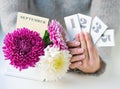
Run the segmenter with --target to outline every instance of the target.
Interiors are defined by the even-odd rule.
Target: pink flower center
[[[18,42],[19,48],[18,46],[19,50],[19,53],[23,55],[25,55],[31,51],[32,47],[31,43],[29,39],[26,40],[20,39],[22,41],[18,41],[19,43]]]

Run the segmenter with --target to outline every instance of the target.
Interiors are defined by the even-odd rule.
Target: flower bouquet
[[[40,77],[41,80],[44,81],[52,81],[57,80],[63,77],[69,68],[69,63],[70,65],[69,59],[71,58],[71,54],[69,53],[67,45],[66,46],[65,32],[61,24],[55,20],[52,20],[48,26],[48,30],[46,30],[43,37],[41,37],[39,33],[35,31],[31,30],[27,28],[16,28],[14,32],[10,33],[7,34],[4,40],[4,43],[3,50],[6,60],[10,60],[10,64],[21,71],[30,67],[35,67],[37,72]]]

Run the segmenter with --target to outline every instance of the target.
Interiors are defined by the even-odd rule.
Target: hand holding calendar
[[[79,13],[74,15],[68,16],[64,18],[67,30],[66,33],[67,31],[67,35],[69,39],[67,40],[72,40],[74,39],[76,34],[82,31],[82,32],[86,32],[90,33],[91,36],[94,44],[99,47],[109,46],[113,46],[115,45],[114,38],[114,30],[112,29],[108,29],[108,26],[98,17],[97,16],[92,19],[92,17],[88,16],[87,16]]]

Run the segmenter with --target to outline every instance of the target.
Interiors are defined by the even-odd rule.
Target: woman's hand
[[[98,54],[98,52],[92,41],[91,37],[90,37],[89,33],[85,33],[81,32],[82,33],[77,34],[75,39],[76,40],[67,42],[67,44],[69,48],[71,54],[73,55],[70,61],[71,62],[70,67],[72,69],[76,69],[76,68],[84,72],[85,73],[93,73],[97,71],[98,69],[99,71],[100,65],[100,58]]]

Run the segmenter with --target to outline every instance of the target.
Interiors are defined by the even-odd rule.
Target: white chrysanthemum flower
[[[45,55],[44,56],[40,56],[40,60],[37,64],[37,68],[40,74],[40,79],[43,81],[52,81],[57,80],[63,77],[69,68],[70,61],[69,63],[69,61],[71,57],[71,53],[70,55],[68,50],[59,50],[59,48],[53,47],[49,47],[49,46],[43,51],[45,51]]]

